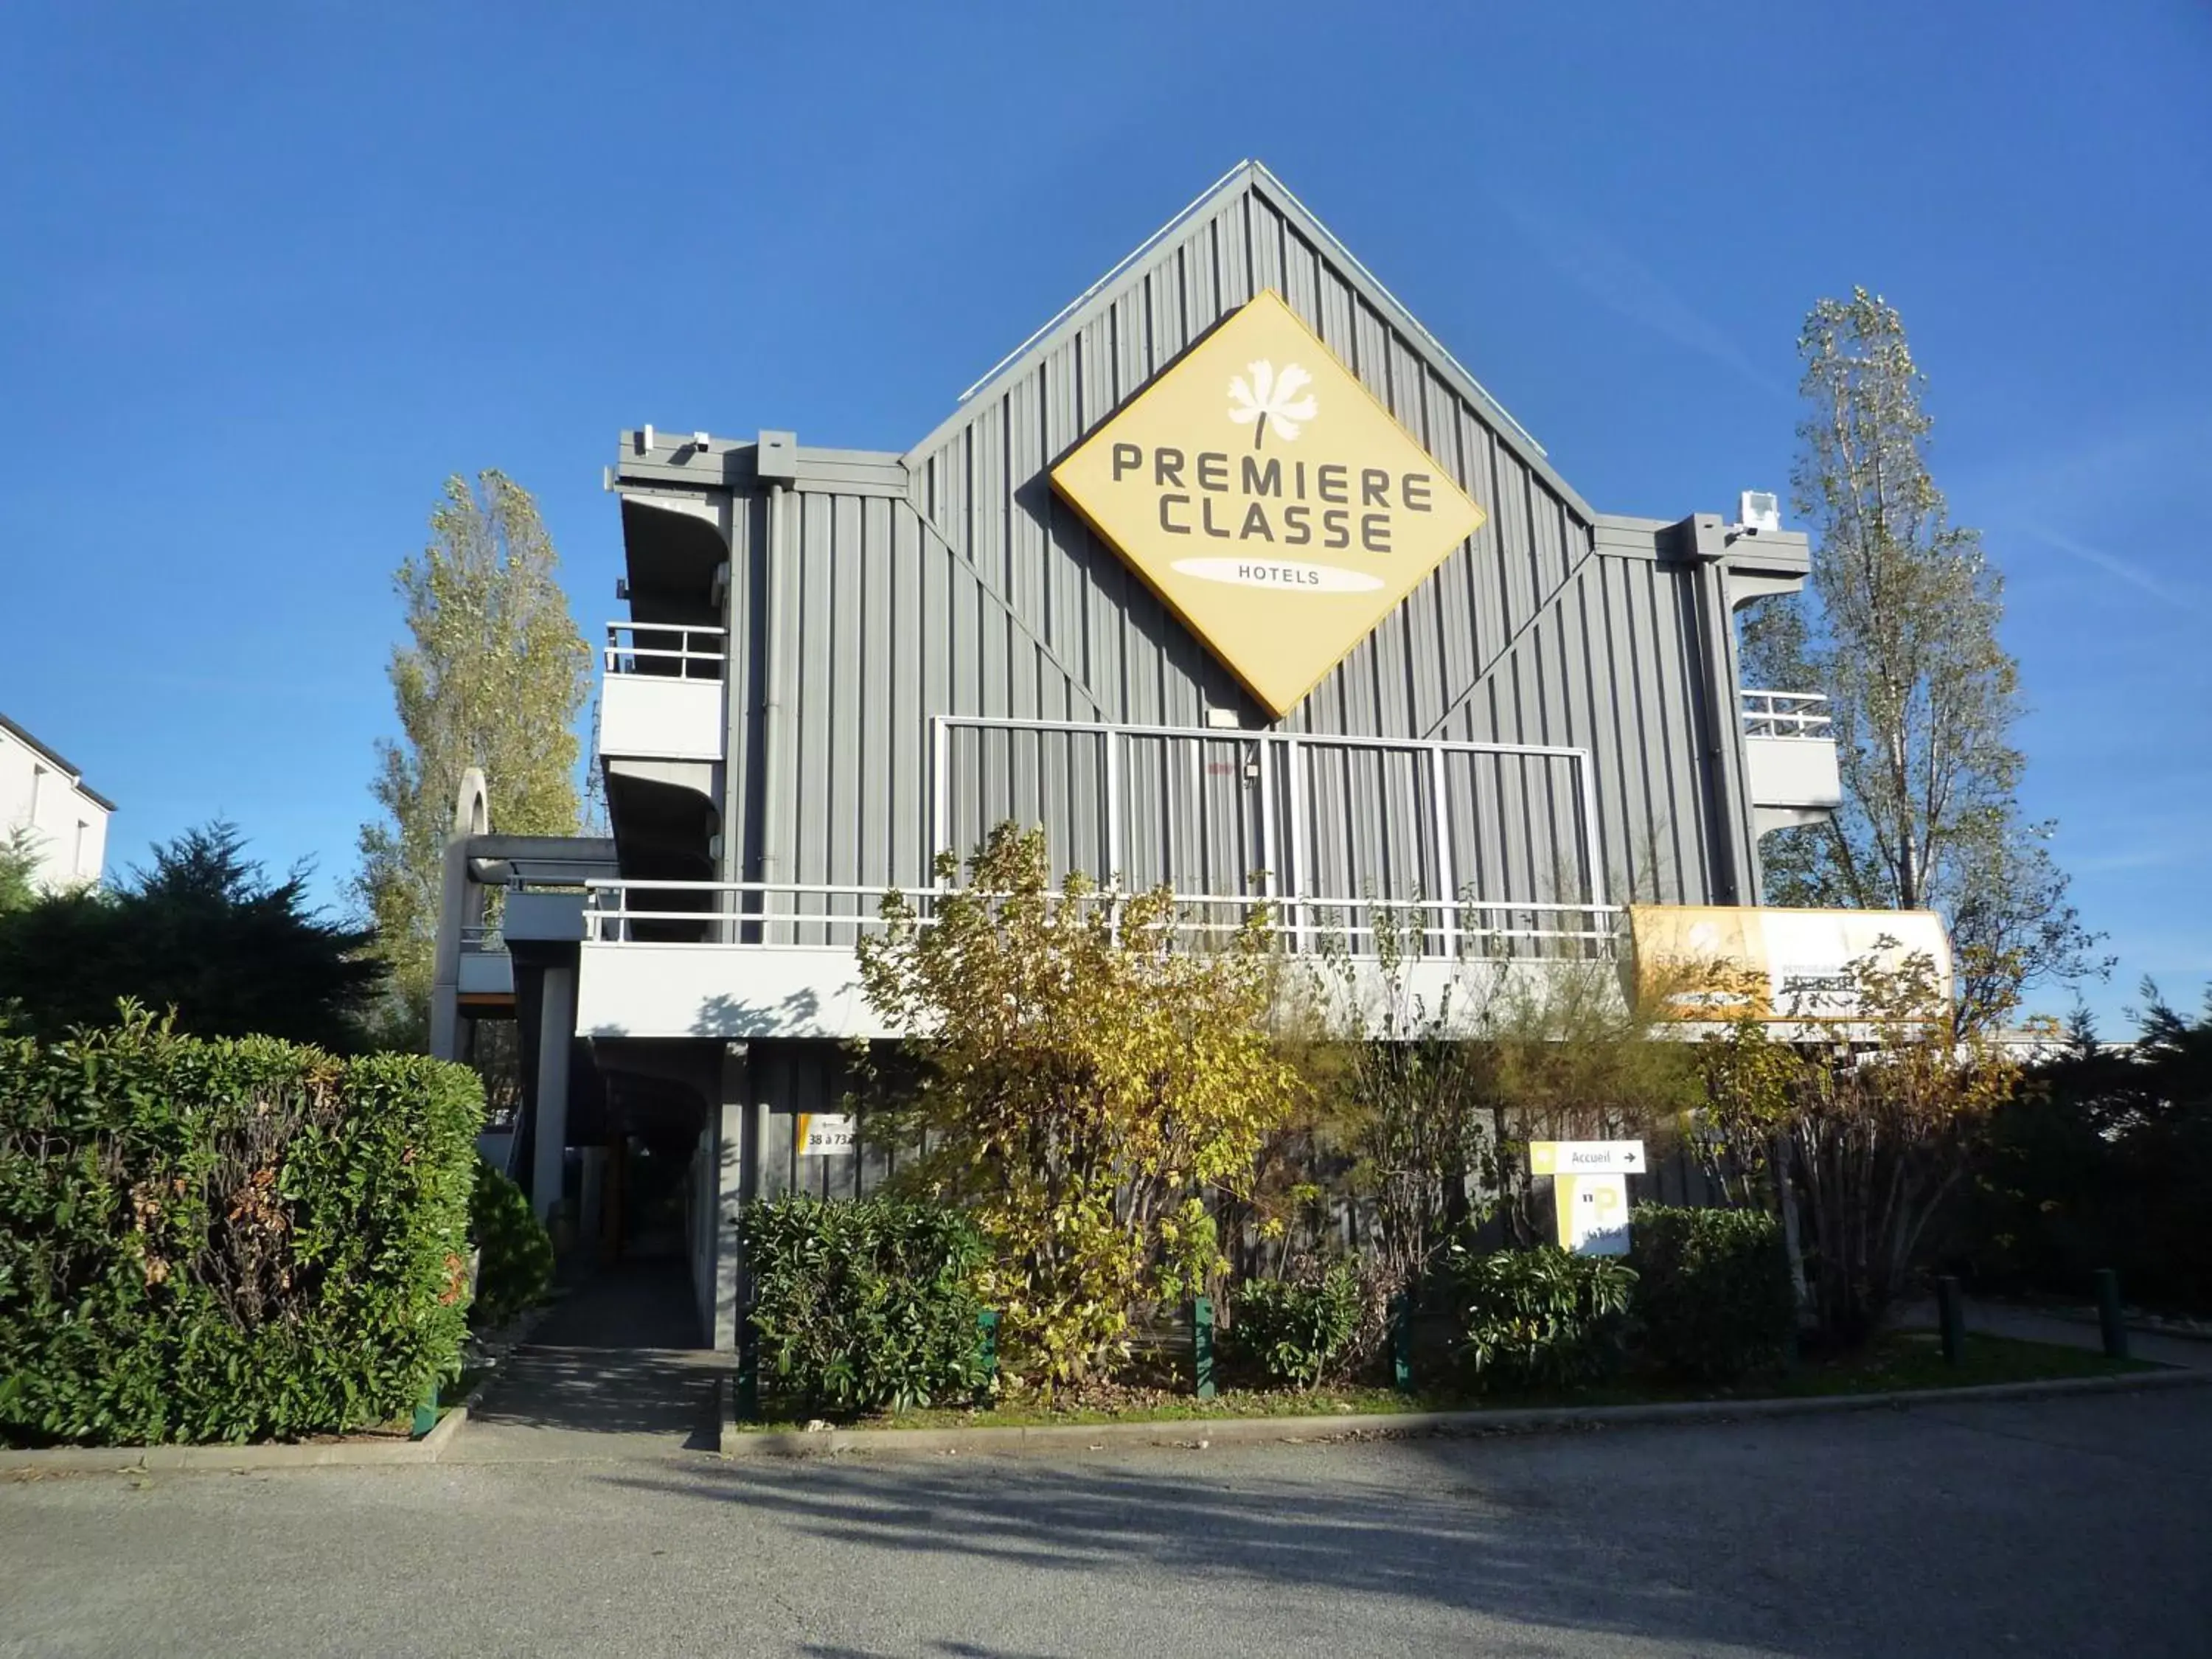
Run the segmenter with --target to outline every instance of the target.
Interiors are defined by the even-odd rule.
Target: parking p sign
[[[1533,1142],[1530,1146],[1532,1174],[1553,1177],[1559,1244],[1576,1255],[1621,1255],[1628,1253],[1630,1240],[1626,1175],[1644,1171],[1644,1148],[1640,1141],[1609,1142]]]

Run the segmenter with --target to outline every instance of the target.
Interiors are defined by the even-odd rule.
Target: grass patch
[[[2100,1351],[1968,1333],[1959,1364],[1946,1364],[1936,1333],[1905,1332],[1888,1334],[1862,1353],[1806,1366],[1782,1381],[1778,1392],[1793,1397],[1927,1389],[2118,1375],[2164,1369],[2147,1360],[2107,1358]]]
[[[1304,1418],[1322,1430],[1332,1417],[1427,1412],[1574,1407],[1591,1407],[1684,1401],[1826,1397],[2112,1376],[2165,1369],[2144,1360],[2112,1360],[2097,1351],[1969,1333],[1958,1365],[1946,1364],[1934,1333],[1890,1333],[1856,1354],[1806,1360],[1785,1374],[1759,1376],[1724,1388],[1686,1386],[1634,1374],[1571,1390],[1473,1393],[1455,1389],[1401,1394],[1385,1388],[1324,1388],[1310,1391],[1224,1389],[1212,1401],[1159,1389],[1121,1389],[1112,1403],[1051,1404],[1018,1399],[989,1409],[939,1407],[833,1419],[835,1426],[876,1429],[1097,1426],[1121,1423],[1172,1423],[1264,1418]],[[763,1420],[737,1425],[744,1432],[793,1431],[807,1426],[773,1398],[763,1401]]]

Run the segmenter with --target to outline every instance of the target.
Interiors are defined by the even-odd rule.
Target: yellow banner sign
[[[1281,717],[1485,520],[1485,514],[1277,295],[1264,293],[1239,310],[1072,453],[1052,473],[1056,486],[1270,711]]]
[[[1661,1018],[1694,1021],[1729,1021],[1744,1018],[1774,1021],[1849,1022],[1863,1015],[1855,969],[1862,963],[1895,974],[1912,957],[1924,957],[1939,999],[1948,1001],[1954,968],[1942,920],[1935,912],[1714,907],[1631,906],[1629,915],[1640,998]]]

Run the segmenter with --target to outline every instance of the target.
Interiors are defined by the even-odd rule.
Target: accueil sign
[[[1485,514],[1278,295],[1266,292],[1242,307],[1073,451],[1052,473],[1058,489],[1273,713],[1283,715],[1458,544],[1481,527]]]
[[[1552,1178],[1559,1244],[1577,1255],[1616,1255],[1627,1254],[1630,1243],[1629,1210],[1626,1176],[1645,1172],[1644,1148],[1641,1141],[1583,1142],[1530,1142],[1530,1174]]]

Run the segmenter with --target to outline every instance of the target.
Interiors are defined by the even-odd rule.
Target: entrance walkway
[[[601,1270],[574,1284],[531,1340],[511,1354],[501,1375],[447,1450],[443,1461],[463,1462],[557,1462],[654,1458],[719,1449],[714,1387],[726,1358],[702,1346],[685,1262],[678,1258],[624,1263]]]
[[[1964,1306],[1964,1324],[1969,1332],[2081,1349],[2102,1349],[2101,1332],[2092,1312],[2070,1314],[1969,1297]],[[2212,1369],[2212,1341],[2165,1334],[2130,1326],[2127,1334],[2130,1357],[2184,1369]],[[1936,1302],[1927,1299],[1899,1305],[1890,1322],[1903,1329],[1935,1329],[1939,1323]]]

